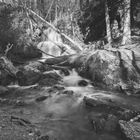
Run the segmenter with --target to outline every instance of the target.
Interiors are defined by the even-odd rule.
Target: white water
[[[83,97],[86,96],[101,96],[110,98],[114,98],[114,95],[108,95],[104,93],[96,92],[94,95],[94,91],[95,93],[94,87],[92,87],[89,82],[89,85],[85,87],[79,87],[77,83],[78,83],[78,80],[84,79],[81,77],[73,70],[69,76],[64,76],[63,79],[63,85],[65,85],[65,90],[70,90],[74,91],[74,94],[72,95],[59,94],[55,93],[52,96],[52,97],[45,101],[43,103],[41,107],[46,116],[44,122],[46,122],[45,127],[49,136],[54,137],[54,136],[59,140],[122,140],[111,134],[106,133],[98,134],[95,133],[90,122],[91,115],[94,118],[98,118],[98,115],[102,112],[93,112],[95,111],[90,109],[90,110],[86,108],[85,104],[83,102]]]
[[[74,95],[68,94],[63,94],[56,92],[52,92],[51,97],[41,102],[35,102],[35,100],[31,100],[36,98],[36,95],[49,95],[48,91],[47,93],[48,87],[44,87],[43,91],[41,90],[35,95],[34,89],[32,95],[30,91],[30,89],[32,91],[33,90],[29,88],[28,90],[26,90],[27,94],[22,94],[24,100],[26,95],[26,99],[30,98],[29,99],[30,103],[24,107],[23,105],[23,110],[29,110],[33,113],[28,117],[30,121],[37,124],[41,129],[42,127],[42,135],[49,135],[49,137],[54,137],[50,140],[54,140],[55,137],[58,140],[122,140],[115,135],[110,133],[105,132],[101,133],[97,133],[95,132],[91,123],[91,119],[97,119],[102,113],[102,111],[96,111],[91,108],[90,109],[86,107],[83,101],[84,96],[91,96],[97,98],[102,98],[100,97],[106,98],[117,99],[117,96],[116,96],[112,94],[107,94],[106,92],[100,91],[95,90],[94,87],[91,86],[90,81],[81,77],[77,74],[75,70],[71,71],[71,72],[69,76],[63,76],[63,80],[61,84],[65,86],[65,90],[70,90],[74,91]],[[89,82],[89,83],[86,87],[82,87],[78,86],[78,81],[80,80],[85,80]],[[21,87],[16,87],[19,88]]]

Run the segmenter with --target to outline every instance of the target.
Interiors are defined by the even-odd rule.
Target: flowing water
[[[140,109],[140,105],[139,100],[134,97],[124,96],[126,95],[119,96],[113,93],[109,93],[104,91],[96,90],[91,86],[89,85],[85,87],[73,86],[69,86],[65,87],[65,90],[70,90],[74,91],[74,94],[62,94],[59,92],[55,91],[50,94],[47,87],[42,89],[21,89],[21,87],[17,87],[12,90],[13,94],[3,97],[6,98],[22,100],[26,101],[26,104],[21,106],[9,106],[7,105],[2,107],[8,112],[9,111],[10,113],[15,115],[15,114],[21,117],[24,117],[30,121],[37,126],[38,126],[42,133],[42,135],[49,135],[50,139],[55,140],[124,140],[116,133],[108,132],[104,132],[98,133],[94,131],[93,126],[91,122],[92,119],[98,119],[98,118],[102,113],[107,111],[103,108],[99,110],[95,110],[92,108],[88,108],[83,101],[83,97],[86,96],[104,97],[118,101],[118,105],[119,103],[123,103],[123,105],[127,105],[128,104],[130,108],[135,108],[138,110]],[[40,102],[36,102],[35,99],[40,96],[44,96],[45,95],[49,97],[45,100]],[[69,80],[66,76],[65,81]]]
[[[70,95],[60,94],[55,93],[50,97],[44,101],[42,102],[36,102],[34,99],[38,96],[37,94],[43,95],[47,95],[49,94],[45,91],[41,91],[40,93],[36,93],[32,90],[30,93],[27,89],[26,91],[27,93],[21,96],[24,93],[20,93],[16,92],[11,98],[23,99],[26,100],[26,105],[20,106],[6,106],[3,108],[7,111],[11,112],[11,114],[17,115],[19,116],[27,119],[40,128],[43,135],[49,135],[52,139],[63,140],[94,140],[92,139],[99,140],[121,140],[119,136],[109,133],[96,133],[94,130],[90,120],[93,118],[98,118],[98,116],[102,113],[99,111],[95,111],[91,108],[87,108],[83,102],[83,96],[93,92],[95,91],[90,87],[69,87],[67,88],[75,91],[74,95]]]
[[[90,121],[90,117],[95,118],[97,118],[100,113],[95,111],[95,112],[91,109],[86,108],[85,104],[83,102],[83,95],[84,89],[75,89],[77,88],[74,89],[78,92],[76,93],[75,91],[75,95],[70,96],[68,95],[57,95],[53,97],[49,100],[46,100],[42,105],[41,109],[46,113],[46,117],[44,122],[46,122],[45,128],[46,128],[51,135],[61,140],[94,140],[92,139],[99,140],[119,140],[121,139],[116,137],[118,136],[113,136],[113,134],[104,133],[100,134],[95,133],[93,129],[92,125]],[[79,92],[81,92],[82,95],[81,96]],[[87,91],[86,89],[85,94]]]

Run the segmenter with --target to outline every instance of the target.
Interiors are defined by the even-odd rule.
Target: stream
[[[138,98],[134,97],[129,97],[129,96],[106,92],[107,91],[96,90],[92,87],[66,87],[66,90],[72,90],[75,92],[72,94],[61,94],[61,89],[59,92],[56,90],[52,90],[50,93],[50,89],[46,87],[41,88],[32,88],[26,89],[19,87],[12,87],[11,90],[12,93],[3,96],[2,98],[7,99],[20,101],[15,104],[11,103],[7,104],[1,104],[1,110],[8,112],[11,115],[15,115],[19,117],[25,118],[35,125],[41,131],[41,135],[48,135],[50,139],[55,140],[94,140],[92,139],[99,140],[123,140],[118,132],[110,132],[106,131],[100,132],[95,132],[92,125],[91,120],[97,120],[101,114],[106,112],[105,108],[96,109],[90,108],[92,107],[87,107],[83,101],[84,96],[93,96],[97,97],[98,96],[110,98],[119,104],[123,106],[127,106],[127,107],[132,109],[139,110],[140,108],[140,103]],[[37,101],[36,99],[41,96],[45,96],[48,98],[42,101]]]

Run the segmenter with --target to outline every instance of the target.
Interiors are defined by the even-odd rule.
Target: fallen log
[[[45,64],[51,65],[55,65],[59,64],[68,60],[72,55],[65,55],[63,56],[59,56],[54,58],[50,58],[46,59]]]
[[[8,85],[12,83],[10,82],[17,82],[18,80],[18,83],[22,81],[23,84],[25,81],[24,82],[25,78],[24,73],[13,65],[13,64],[6,56],[2,56],[0,59],[0,69],[2,73],[0,76],[0,84],[3,85],[7,86]]]
[[[79,44],[74,41],[69,37],[63,33],[59,32],[61,31],[55,27],[44,19],[37,14],[33,11],[30,9],[26,7],[27,10],[32,14],[38,18],[43,22],[46,24],[47,24],[47,26],[51,27],[51,28],[62,36],[74,45],[76,47],[71,46],[72,48],[78,52],[79,52],[83,49],[82,48]],[[24,6],[24,8],[25,8],[25,7]]]
[[[0,59],[0,69],[5,70],[7,73],[8,71],[8,74],[16,78],[19,78],[20,76],[24,76],[23,75],[22,71],[21,71],[13,65],[11,61],[9,60],[8,59],[6,56],[2,56]]]

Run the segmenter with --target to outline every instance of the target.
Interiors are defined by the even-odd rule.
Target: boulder
[[[48,71],[52,69],[48,66],[47,65],[43,65],[42,63],[35,61],[30,61],[30,62],[26,64],[23,66],[19,66],[19,68],[23,73],[23,77],[22,75],[19,79],[18,77],[18,81],[19,85],[24,86],[32,85],[37,83],[41,80],[45,79],[45,75],[43,73],[44,71]]]
[[[21,76],[19,80],[18,78],[18,84],[21,86],[26,86],[33,85],[37,83],[39,82],[37,81],[39,81],[41,77],[41,73],[30,70],[26,71],[24,71],[24,75],[22,78]]]
[[[9,89],[3,86],[0,86],[0,96],[7,94],[9,90],[7,90]]]
[[[140,123],[138,122],[132,122],[130,121],[128,122],[121,120],[120,119],[119,124],[121,131],[126,138],[130,140],[140,140]]]
[[[41,102],[47,99],[49,96],[41,96],[35,99],[36,102]]]
[[[70,95],[70,96],[74,94],[74,91],[70,90],[65,90],[61,93],[63,94]]]
[[[115,132],[117,128],[118,123],[118,119],[115,115],[109,114],[105,123],[104,130],[110,132]]]
[[[93,118],[91,122],[94,130],[96,133],[105,131],[108,132],[115,132],[117,128],[118,122],[118,118],[114,115],[111,114],[107,115],[103,114],[101,116],[97,116],[97,118]]]
[[[39,81],[39,85],[44,86],[53,86],[57,84],[58,84],[61,79],[61,78],[55,71],[51,71],[49,72],[48,72],[41,76],[41,79]]]
[[[36,140],[49,140],[49,136],[47,135],[43,135],[45,136],[41,136]]]
[[[93,81],[93,85],[104,89],[122,91],[128,94],[132,94],[137,92],[140,88],[139,86],[140,82],[140,72],[136,62],[135,63],[135,58],[134,53],[132,50],[124,49],[113,49],[109,50],[95,50],[91,52],[82,53],[78,55],[72,56],[69,59],[69,64],[74,67],[81,76],[88,78]]]
[[[9,85],[10,84],[15,81],[15,77],[11,76],[7,71],[3,70],[1,70],[0,73],[0,85],[5,86]]]

